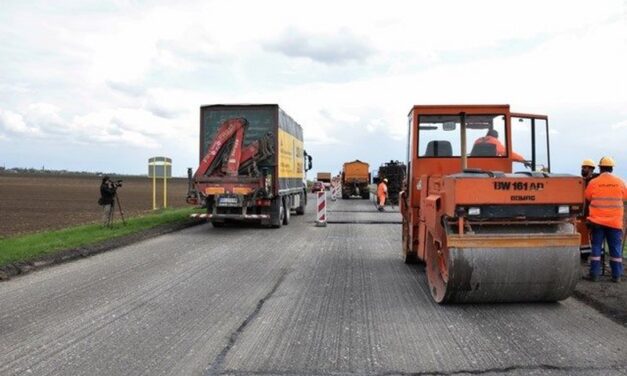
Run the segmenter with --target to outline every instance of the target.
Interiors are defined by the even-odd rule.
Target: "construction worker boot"
[[[592,282],[598,282],[600,280],[600,276],[591,275],[587,275],[583,277],[583,279]]]

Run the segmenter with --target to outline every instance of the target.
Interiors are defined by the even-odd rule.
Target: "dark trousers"
[[[601,271],[601,253],[604,240],[607,240],[610,254],[610,266],[613,279],[621,276],[623,271],[622,262],[622,232],[621,230],[599,225],[593,225],[591,229],[591,246],[590,267],[590,276],[599,276]]]

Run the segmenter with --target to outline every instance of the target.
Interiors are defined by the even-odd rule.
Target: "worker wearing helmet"
[[[496,156],[504,156],[507,154],[505,146],[501,142],[498,138],[499,134],[497,130],[491,129],[487,132],[486,136],[478,138],[473,145],[482,144],[491,144],[496,146]],[[514,161],[524,163],[527,165],[527,162],[522,155],[512,151],[511,156]]]
[[[584,179],[585,186],[593,179],[599,176],[599,174],[594,172],[596,165],[594,161],[590,159],[586,159],[582,162],[581,169],[581,175]]]
[[[590,202],[588,220],[591,225],[591,248],[589,280],[598,281],[601,269],[601,251],[603,243],[606,239],[610,253],[610,264],[613,282],[619,282],[623,271],[622,264],[622,239],[624,204],[627,199],[627,188],[623,180],[612,174],[615,163],[611,157],[603,157],[599,163],[600,175],[589,183],[585,191],[585,199]]]
[[[379,211],[384,211],[384,207],[386,198],[388,191],[387,184],[389,179],[385,178],[383,179],[382,179],[377,188],[378,208]]]
[[[581,235],[581,247],[580,247],[582,259],[587,259],[589,256],[591,247],[590,244],[590,224],[585,222],[589,212],[589,202],[585,201],[584,204],[580,219],[584,226],[579,227],[578,229]],[[597,164],[591,159],[584,159],[581,164],[581,175],[584,180],[584,189],[592,179],[596,178],[599,174],[594,172]]]

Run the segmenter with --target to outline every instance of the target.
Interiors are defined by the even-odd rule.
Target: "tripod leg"
[[[126,225],[126,223],[124,215],[120,202],[118,195],[116,193],[116,200],[119,212],[122,219],[123,224]]]

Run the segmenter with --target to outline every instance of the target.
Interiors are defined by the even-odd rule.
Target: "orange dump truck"
[[[342,192],[342,198],[347,199],[353,196],[359,196],[364,199],[369,199],[369,190],[368,186],[370,183],[371,176],[369,172],[369,164],[358,160],[344,163],[341,176]]]

